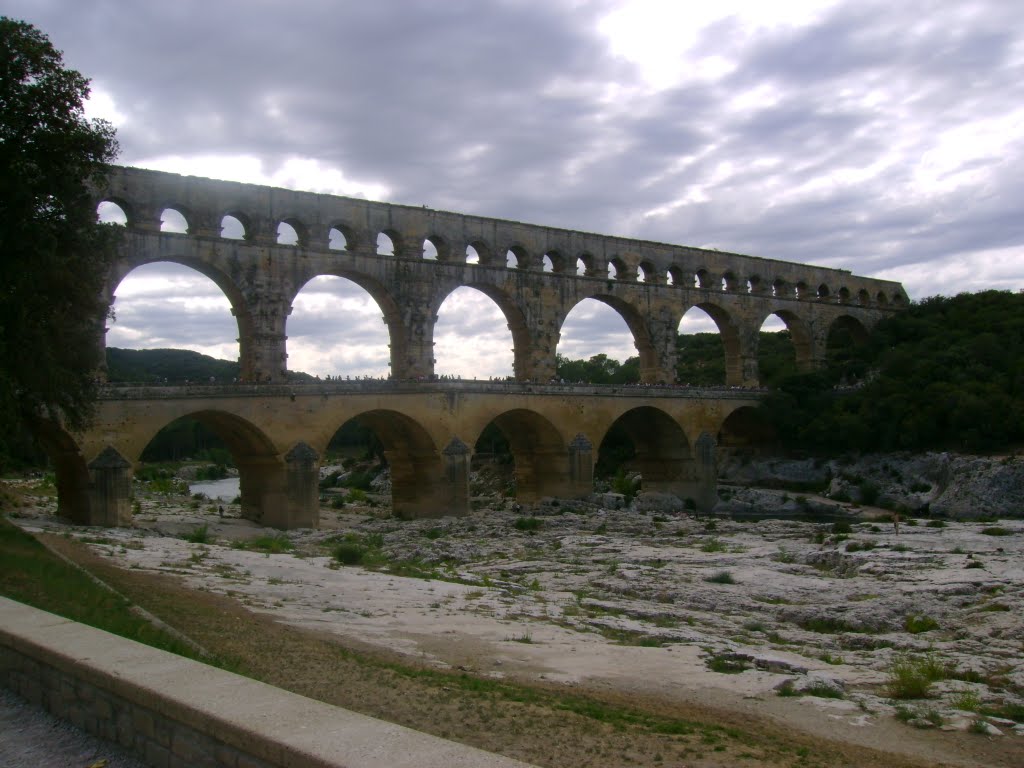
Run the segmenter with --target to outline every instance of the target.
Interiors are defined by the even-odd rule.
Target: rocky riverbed
[[[1024,520],[964,521],[903,517],[898,528],[884,510],[841,504],[842,515],[817,520],[700,518],[662,510],[654,497],[618,508],[621,498],[606,494],[585,502],[550,501],[527,509],[500,498],[483,499],[471,517],[397,521],[373,496],[337,509],[324,505],[321,530],[275,532],[241,519],[236,505],[227,504],[222,518],[214,501],[140,493],[134,529],[101,529],[73,527],[53,516],[52,501],[19,512],[14,521],[28,529],[60,532],[78,538],[125,567],[177,574],[193,587],[227,594],[284,622],[403,653],[422,662],[474,671],[485,676],[539,679],[570,686],[607,687],[734,707],[792,720],[795,726],[861,743],[903,749],[923,755],[925,734],[943,729],[961,732],[965,765],[978,764],[971,747],[987,738],[1024,746]]]

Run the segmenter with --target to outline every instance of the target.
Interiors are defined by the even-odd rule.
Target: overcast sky
[[[902,282],[912,298],[989,288],[1024,289],[1024,10],[1018,0],[660,1],[628,0],[287,0],[6,0],[3,13],[36,24],[65,54],[66,63],[93,80],[90,112],[117,125],[122,164],[375,199],[837,267]],[[212,283],[185,269],[151,265],[133,272],[119,287],[110,346],[185,347],[226,358],[237,357],[237,330],[226,301]],[[378,307],[351,283],[336,278],[320,280],[299,295],[288,327],[290,367],[315,373],[382,374],[387,371],[387,338]],[[495,304],[463,288],[443,306],[436,336],[438,371],[482,376],[511,373],[511,338]],[[571,314],[558,351],[575,358],[603,352],[621,359],[635,353],[624,324],[612,311],[588,301]]]

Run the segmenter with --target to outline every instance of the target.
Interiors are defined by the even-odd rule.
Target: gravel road
[[[0,689],[0,765],[41,768],[143,768],[147,766],[118,746],[97,738],[27,703],[6,689]]]

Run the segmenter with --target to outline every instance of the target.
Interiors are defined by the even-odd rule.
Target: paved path
[[[145,764],[129,754],[120,747],[97,738],[27,703],[6,689],[0,688],[0,766],[15,768],[116,768],[147,768]]]

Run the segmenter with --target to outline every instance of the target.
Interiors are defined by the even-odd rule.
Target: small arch
[[[220,222],[220,237],[225,239],[244,240],[250,239],[251,235],[251,229],[247,217],[240,212],[229,212],[224,215]]]
[[[904,296],[901,292],[897,291],[893,293],[892,300],[893,305],[902,305],[904,302]]]
[[[554,263],[549,255],[545,254],[542,258],[542,272],[549,273],[554,272]]]
[[[787,284],[785,280],[781,278],[776,278],[771,284],[772,295],[777,298],[782,298],[786,297],[787,291]]]
[[[830,297],[830,289],[826,284],[822,283],[817,287],[816,297],[819,299],[826,299]]]
[[[479,264],[485,266],[494,266],[494,252],[485,241],[479,239],[470,242],[466,247],[467,263]],[[472,260],[475,254],[476,260]]]
[[[509,269],[527,269],[529,265],[529,259],[527,250],[519,245],[514,245],[506,251],[506,261],[505,266]]]
[[[107,199],[98,203],[97,208],[97,218],[100,223],[127,226],[129,222],[129,218],[127,214],[127,205],[121,201],[111,199]]]
[[[849,289],[845,287],[841,287],[839,290],[837,295],[839,303],[844,304],[849,303],[850,297],[850,293]]]
[[[610,425],[601,439],[594,475],[609,477],[621,470],[639,471],[643,490],[680,495],[688,489],[687,481],[692,479],[688,461],[692,456],[689,440],[680,425],[670,416],[660,409],[649,406],[642,406],[625,412]]]
[[[860,289],[857,294],[857,303],[861,306],[868,306],[870,303],[870,296],[869,292],[865,289]]]
[[[300,238],[298,233],[294,226],[284,220],[278,224],[276,241],[278,245],[295,246],[299,245]]]
[[[451,250],[449,244],[442,237],[435,235],[431,235],[424,239],[422,255],[424,259],[446,262],[451,260]]]
[[[674,286],[685,286],[685,280],[683,271],[678,266],[672,265],[667,271],[667,284]]]
[[[746,289],[748,294],[758,294],[763,292],[764,288],[764,282],[759,275],[751,275],[746,282]]]
[[[628,268],[624,260],[617,256],[609,260],[608,265],[608,278],[614,280],[625,279],[628,272]]]
[[[479,253],[473,245],[467,245],[465,253],[465,263],[475,265],[481,264]]]
[[[707,269],[698,269],[694,275],[694,287],[703,290],[711,290],[713,286],[714,277]]]
[[[796,283],[794,287],[794,295],[796,298],[802,300],[810,297],[810,290],[805,282],[801,280]]]
[[[160,231],[165,233],[188,234],[190,231],[190,226],[186,217],[180,210],[173,208],[165,208],[161,214],[161,218]]]
[[[355,240],[353,231],[349,228],[341,224],[333,224],[328,231],[328,248],[331,250],[350,251],[354,249],[355,245]]]
[[[888,298],[883,290],[877,293],[876,301],[879,306],[884,307],[888,305]]]
[[[386,230],[378,233],[376,240],[376,253],[380,256],[393,256],[397,255],[398,241],[397,233],[392,230]]]
[[[595,268],[595,264],[594,257],[588,253],[581,253],[576,260],[576,272],[577,276],[590,276],[594,274]]]
[[[722,277],[722,290],[726,292],[740,292],[740,281],[732,270],[725,272]]]
[[[569,496],[567,483],[568,469],[568,448],[558,431],[547,418],[533,411],[522,409],[514,409],[497,415],[487,426],[494,425],[505,439],[514,461],[516,500],[525,503],[533,502],[545,496]],[[487,431],[486,427],[481,433],[481,438]]]

